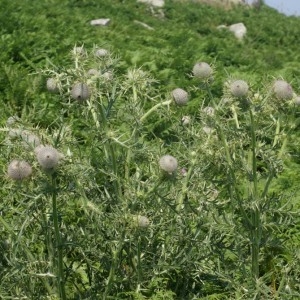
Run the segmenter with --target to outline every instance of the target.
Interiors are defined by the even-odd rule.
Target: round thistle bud
[[[172,93],[173,98],[176,104],[181,105],[185,105],[188,101],[188,93],[184,90],[180,88],[177,88],[173,90]]]
[[[295,97],[294,102],[295,105],[300,106],[300,96],[296,96],[298,97]]]
[[[52,93],[58,93],[59,91],[57,80],[53,78],[48,78],[47,81],[46,86],[48,91]]]
[[[11,127],[13,125],[20,120],[19,119],[17,116],[12,116],[8,118],[6,122],[7,127]]]
[[[276,80],[273,85],[273,91],[275,95],[278,99],[284,100],[288,100],[292,99],[293,95],[293,90],[290,84],[283,80]]]
[[[177,169],[178,165],[177,159],[174,157],[170,155],[165,155],[161,157],[159,161],[159,165],[161,169],[169,173],[173,173]]]
[[[75,55],[84,56],[87,54],[85,48],[84,50],[84,46],[80,46],[82,47],[75,47],[72,49],[72,53]]]
[[[45,146],[41,145],[35,148],[35,153],[38,161],[42,168],[47,171],[50,171],[56,168],[59,162],[60,155],[58,151],[54,148],[50,146]]]
[[[98,76],[100,74],[98,70],[91,68],[93,69],[90,69],[88,70],[87,75],[92,76]]]
[[[199,62],[195,64],[192,71],[194,76],[201,79],[205,79],[211,76],[213,72],[212,67],[211,69],[210,65],[205,62]]]
[[[249,88],[248,84],[245,81],[241,80],[236,80],[230,84],[230,90],[231,94],[235,97],[243,97],[247,95]]]
[[[98,57],[104,57],[108,55],[109,53],[109,51],[105,49],[101,48],[102,49],[98,49],[95,51],[95,55]]]
[[[212,133],[213,129],[211,127],[205,126],[202,128],[205,133],[209,135],[210,134]]]
[[[8,168],[7,173],[10,178],[14,180],[21,180],[25,178],[30,176],[32,172],[32,168],[31,168],[30,164],[25,161],[21,160],[13,160],[8,166]]]
[[[77,83],[72,86],[71,94],[72,98],[77,100],[80,101],[88,99],[90,96],[90,90],[87,84],[83,83]]]
[[[190,116],[183,116],[181,120],[182,125],[186,126],[190,124],[191,120]]]
[[[207,106],[209,107],[205,107],[203,110],[204,113],[209,116],[214,116],[215,110],[213,107]]]
[[[113,79],[113,75],[112,71],[106,71],[108,72],[104,72],[102,75],[102,76],[105,80],[109,81]]]
[[[135,220],[137,226],[140,227],[145,228],[149,226],[150,222],[148,218],[144,216],[138,215],[136,216],[134,216],[134,220]]]

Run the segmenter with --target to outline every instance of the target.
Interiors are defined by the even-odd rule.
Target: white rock
[[[152,6],[157,7],[163,7],[165,3],[164,4],[164,0],[136,0],[138,1],[136,2],[145,3]]]
[[[242,40],[245,35],[247,31],[246,27],[245,26],[243,23],[235,23],[237,24],[233,24],[228,27],[229,30],[234,33],[235,37],[240,40]]]
[[[90,23],[91,25],[96,26],[106,26],[110,23],[110,19],[94,19],[96,20],[92,20]]]

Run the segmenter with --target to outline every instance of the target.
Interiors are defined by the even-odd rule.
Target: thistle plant
[[[75,46],[70,53],[71,59],[62,67],[52,65],[42,72],[46,80],[52,77],[59,90],[54,94],[45,81],[45,97],[57,106],[57,113],[48,128],[29,126],[18,118],[10,119],[3,131],[7,132],[6,155],[12,163],[6,165],[7,178],[23,182],[18,188],[26,188],[26,192],[16,193],[11,201],[15,186],[9,179],[9,192],[4,201],[17,206],[13,215],[4,206],[0,221],[5,229],[5,237],[12,244],[11,249],[3,251],[3,260],[12,253],[20,260],[8,260],[9,264],[22,270],[11,274],[6,266],[0,287],[12,286],[10,280],[29,278],[33,282],[28,289],[13,292],[14,297],[29,297],[35,292],[46,297],[108,299],[132,297],[137,298],[169,296],[180,299],[209,297],[213,291],[217,298],[240,299],[274,299],[287,296],[286,285],[294,290],[297,283],[293,272],[296,259],[281,258],[290,250],[284,244],[284,235],[289,224],[293,224],[293,214],[287,211],[289,206],[281,194],[274,192],[274,185],[284,166],[284,158],[289,145],[289,133],[295,126],[293,118],[289,118],[297,107],[296,99],[276,94],[273,81],[255,90],[252,81],[224,79],[223,95],[216,94],[211,79],[219,74],[206,63],[197,63],[192,71],[196,87],[184,87],[162,92],[153,76],[142,68],[127,69],[122,75],[111,51],[97,56],[98,45],[90,49]],[[22,172],[29,164],[30,172]],[[289,83],[283,85],[290,92]],[[14,161],[15,156],[23,159]]]
[[[247,83],[241,80],[236,80],[229,85],[230,92],[235,98],[228,98],[227,102],[218,101],[209,91],[210,103],[214,108],[215,112],[209,120],[205,128],[213,127],[216,133],[208,132],[214,135],[217,140],[210,139],[210,147],[212,142],[220,144],[216,161],[215,152],[211,158],[207,157],[211,162],[211,167],[219,165],[213,174],[219,173],[219,178],[223,178],[229,203],[229,213],[232,217],[232,222],[243,239],[235,241],[243,245],[247,239],[250,252],[250,266],[244,270],[251,276],[246,276],[241,283],[248,292],[261,294],[259,284],[261,284],[263,254],[272,242],[274,232],[279,233],[279,227],[274,225],[272,234],[268,228],[281,208],[272,204],[274,200],[270,191],[273,179],[282,171],[282,152],[286,144],[285,136],[279,132],[286,130],[274,122],[274,117],[280,120],[283,106],[275,106],[270,110],[271,104],[274,100],[274,93],[277,98],[287,101],[292,97],[292,90],[289,84],[285,82],[276,82],[273,87],[273,92],[266,92],[265,96],[259,102],[253,97]],[[276,288],[279,280],[281,289],[285,277],[273,279],[272,286],[274,294],[279,295],[282,291]],[[292,106],[286,102],[284,113],[292,113]],[[248,260],[244,253],[237,253],[238,259]],[[239,100],[242,96],[246,100],[247,105]],[[269,270],[270,273],[276,270]],[[277,142],[268,142],[274,140]],[[270,206],[273,209],[271,213]]]

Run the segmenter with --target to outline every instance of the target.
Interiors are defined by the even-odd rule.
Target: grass
[[[18,1],[17,5],[4,0],[1,12],[1,37],[0,94],[2,99],[0,164],[2,169],[0,215],[0,299],[269,299],[294,299],[300,296],[298,259],[299,234],[298,147],[299,143],[298,124],[299,107],[291,100],[278,99],[272,90],[273,79],[282,78],[290,83],[296,96],[299,91],[299,53],[295,41],[299,33],[299,18],[283,16],[264,5],[260,10],[238,7],[228,11],[198,3],[167,2],[162,12],[132,1]],[[49,173],[42,169],[36,156],[38,143],[52,146],[61,153],[58,166]],[[25,160],[32,165],[33,173],[30,178],[15,181],[7,175],[7,167],[13,159]],[[217,30],[219,24],[228,24],[244,22],[248,30],[245,40],[239,43],[230,32]],[[192,76],[192,68],[197,61],[208,62],[214,70],[212,77],[200,79]],[[249,93],[241,98],[233,97],[228,86],[235,79],[245,80],[249,86]],[[91,96],[86,100],[74,100],[71,95],[72,86],[78,82],[88,84]],[[178,160],[177,171],[170,174],[162,171],[158,160],[167,153]],[[182,87],[190,95],[187,105],[179,106],[172,100],[171,90]],[[92,27],[89,22],[100,17],[111,18],[111,23],[106,27]],[[57,93],[48,92],[46,82],[50,76],[59,84]],[[99,48],[109,49],[108,56],[97,57],[94,51]],[[145,23],[155,29],[150,31],[134,20]],[[96,69],[98,74],[90,76],[90,68]],[[190,124],[180,122],[189,115]],[[77,52],[80,46],[85,52]]]

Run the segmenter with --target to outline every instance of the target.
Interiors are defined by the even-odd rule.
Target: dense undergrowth
[[[1,134],[0,267],[0,299],[297,299],[300,295],[299,242],[299,192],[297,188],[299,162],[299,107],[294,102],[300,92],[300,57],[297,40],[300,35],[299,18],[284,16],[265,6],[258,10],[240,7],[227,11],[205,5],[167,1],[162,11],[150,8],[133,0],[33,1],[23,0],[14,2],[2,0],[0,15],[1,41],[0,59]],[[242,21],[249,30],[244,40],[239,42],[231,32],[216,29],[221,24],[228,25]],[[277,96],[273,86],[275,79],[283,79],[291,84],[294,94],[290,97]],[[212,66],[213,74],[198,79],[192,71],[196,62],[206,62]],[[176,105],[171,92],[176,88],[187,90],[188,100],[187,105]],[[174,171],[164,172],[160,158],[170,154],[176,162]],[[243,80],[249,85],[245,94],[235,94],[230,87],[236,80]],[[90,20],[109,17],[111,21],[107,27],[90,26]],[[96,54],[98,48],[109,50],[103,57]],[[46,88],[47,78],[52,78],[55,86]],[[152,30],[146,28],[138,22],[146,23]],[[19,160],[29,162],[29,167]],[[22,165],[25,173],[18,169]]]

